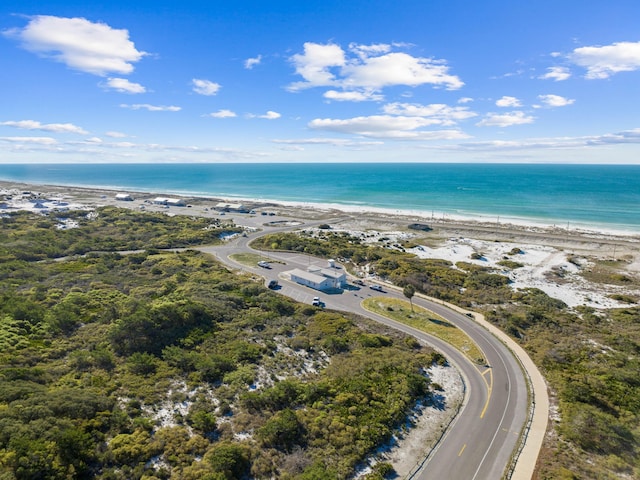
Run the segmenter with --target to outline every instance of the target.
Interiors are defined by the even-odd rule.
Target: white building
[[[346,274],[342,270],[331,268],[310,267],[307,271],[296,269],[289,272],[291,280],[299,284],[307,286],[314,289],[324,291],[324,290],[339,289],[343,287],[346,283]]]
[[[228,212],[236,212],[243,213],[248,211],[245,206],[241,204],[237,203],[229,203],[221,202],[215,205],[215,209],[219,211]]]
[[[126,193],[118,193],[115,195],[115,199],[119,201],[133,201],[133,197],[130,194]]]
[[[186,204],[184,200],[175,198],[161,197],[157,197],[153,199],[153,203],[159,205],[184,206],[186,205]]]

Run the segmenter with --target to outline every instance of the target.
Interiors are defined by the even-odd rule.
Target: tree
[[[406,298],[410,301],[412,313],[414,310],[413,311],[412,297],[413,297],[415,293],[415,289],[411,284],[407,284],[403,289],[403,293]]]

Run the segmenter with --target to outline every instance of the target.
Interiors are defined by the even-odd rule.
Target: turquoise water
[[[492,218],[506,221],[514,219],[548,224],[609,227],[613,229],[640,232],[640,165],[560,165],[504,164],[375,164],[76,164],[0,165],[0,179],[29,183],[111,188],[137,191],[244,199],[253,199],[389,209],[395,211],[419,211],[427,215]]]

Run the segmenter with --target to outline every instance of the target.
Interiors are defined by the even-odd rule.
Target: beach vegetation
[[[284,250],[293,245],[300,251],[307,251],[332,259],[339,250],[353,272],[367,271],[402,288],[412,284],[417,294],[423,294],[483,313],[486,319],[510,335],[523,346],[543,373],[552,391],[553,405],[558,414],[550,424],[554,434],[547,436],[535,478],[601,478],[640,477],[640,308],[634,298],[619,293],[618,299],[630,303],[628,308],[599,309],[583,306],[570,309],[563,301],[553,298],[537,288],[511,289],[508,277],[493,269],[467,262],[459,262],[454,266],[448,260],[422,259],[392,248],[362,244],[357,239],[342,236],[319,238],[291,233],[259,238],[253,245],[260,247],[274,243]],[[640,280],[620,271],[623,260],[594,263],[593,267],[582,269],[582,274],[590,281],[611,285],[638,287]],[[403,312],[400,306],[384,304],[379,312],[387,317]],[[500,266],[519,269],[519,263],[515,262]],[[520,254],[522,249],[511,250],[510,255]],[[576,257],[569,257],[577,265],[582,265]]]
[[[178,253],[146,248],[132,254],[92,253],[101,244],[98,233],[123,228],[111,241],[114,248],[132,248],[137,241],[127,240],[126,226],[135,219],[109,212],[115,227],[89,222],[75,230],[84,232],[75,239],[52,225],[37,227],[52,234],[29,236],[28,216],[17,215],[2,226],[1,236],[10,241],[2,245],[3,259],[0,266],[0,478],[85,478],[108,479],[164,478],[351,478],[356,468],[406,424],[410,410],[433,391],[425,370],[443,357],[401,333],[360,317],[313,309],[273,293],[251,277],[231,273],[209,256],[189,249]],[[162,244],[179,245],[182,225],[196,230],[197,221],[152,215],[152,220],[142,221],[131,234],[138,239],[151,238],[159,223],[165,231]],[[84,256],[67,256],[79,238],[86,240]],[[16,249],[28,244],[32,259],[18,259]],[[378,475],[392,474],[389,464],[380,464]],[[43,239],[58,240],[61,244],[45,244]]]
[[[513,270],[524,267],[524,264],[511,260],[504,259],[499,261],[498,260],[497,264],[508,269]]]
[[[367,309],[432,335],[454,346],[466,355],[472,361],[478,363],[484,363],[484,356],[478,346],[461,330],[435,313],[416,305],[415,310],[409,307],[406,302],[389,298],[377,297],[364,299],[363,306]]]

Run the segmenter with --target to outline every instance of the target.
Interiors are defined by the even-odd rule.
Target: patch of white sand
[[[581,259],[579,264],[573,258],[571,262],[567,253],[552,247],[502,242],[493,242],[461,237],[447,239],[444,244],[434,249],[423,245],[409,250],[421,258],[445,259],[453,263],[464,262],[496,269],[509,278],[513,289],[536,288],[541,290],[551,297],[562,301],[570,307],[584,305],[596,308],[618,308],[626,305],[610,298],[609,294],[617,292],[614,286],[593,285],[580,276],[580,271],[588,264],[586,259]],[[500,266],[498,262],[508,260],[524,265],[522,267],[512,269]],[[481,255],[481,259],[472,258],[473,254]],[[519,249],[521,253],[511,253]]]

